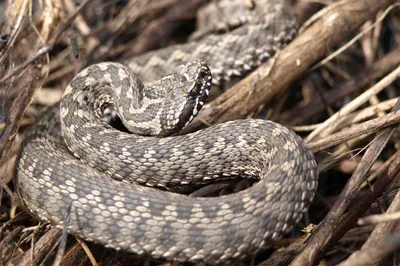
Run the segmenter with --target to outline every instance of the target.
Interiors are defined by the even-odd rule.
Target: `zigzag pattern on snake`
[[[26,207],[40,219],[62,228],[65,215],[69,213],[68,229],[70,233],[106,246],[152,256],[182,261],[202,261],[219,264],[241,259],[257,251],[290,231],[291,227],[300,220],[312,200],[317,184],[316,164],[312,154],[300,138],[281,125],[268,121],[253,119],[233,121],[186,135],[175,135],[197,115],[207,98],[212,83],[221,84],[249,71],[271,56],[294,35],[295,25],[291,6],[286,0],[254,1],[254,7],[244,12],[246,24],[228,33],[211,35],[195,42],[155,51],[135,58],[126,66],[116,63],[102,63],[88,67],[77,75],[68,86],[61,103],[52,108],[25,139],[15,166],[16,185],[20,196]],[[174,188],[209,183],[217,179],[260,178],[254,186],[238,193],[214,198],[195,198],[154,189],[170,190]],[[125,126],[132,134],[120,132],[104,122],[104,110],[115,109]],[[140,187],[135,183],[143,184],[154,188]]]

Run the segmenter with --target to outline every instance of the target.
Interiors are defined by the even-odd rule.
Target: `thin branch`
[[[363,225],[374,224],[391,221],[400,220],[400,212],[395,212],[393,213],[389,213],[376,215],[372,215],[365,217],[359,219],[357,223],[359,225]]]
[[[343,216],[349,207],[351,202],[355,199],[360,187],[366,179],[370,169],[377,158],[394,132],[397,126],[392,126],[378,132],[363,156],[358,166],[337,199],[334,205],[312,235],[303,252],[295,259],[291,265],[295,266],[312,265],[316,264],[329,248],[333,245],[350,229],[355,226],[357,220],[360,216],[373,202],[387,186],[398,172],[398,168],[400,168],[400,155],[395,159],[390,166],[385,176],[381,178],[375,183],[373,190],[368,197],[363,197],[356,207],[352,208],[344,220]],[[392,110],[397,112],[400,108],[400,99]]]
[[[350,258],[338,265],[341,266],[364,266],[369,264],[373,261],[373,265],[379,265],[378,259],[379,261],[395,250],[400,247],[400,232],[386,238],[383,243],[354,253]]]
[[[70,18],[58,29],[55,35],[51,38],[49,42],[41,47],[34,56],[26,61],[22,64],[15,68],[11,71],[1,79],[0,80],[0,87],[4,87],[10,79],[21,73],[23,71],[44,55],[48,53],[53,49],[55,44],[59,38],[70,26],[73,21],[78,15],[86,6],[91,0],[85,0],[82,4]]]
[[[3,165],[8,155],[19,127],[24,114],[27,108],[31,102],[36,89],[40,87],[40,72],[44,64],[46,64],[42,56],[47,54],[54,46],[57,40],[70,25],[73,20],[91,0],[86,0],[78,9],[75,14],[68,19],[66,23],[64,23],[46,45],[42,46],[33,57],[14,69],[7,75],[0,80],[0,88],[5,87],[7,83],[29,67],[28,72],[25,78],[27,78],[26,89],[18,94],[11,107],[9,116],[5,124],[4,129],[0,138],[0,165]],[[2,178],[0,178],[0,186],[3,187],[13,200],[17,202],[17,197],[15,196]]]
[[[308,143],[308,147],[314,152],[316,152],[327,148],[344,142],[350,139],[356,138],[365,135],[369,135],[389,126],[400,124],[400,111],[395,111],[397,112],[392,112],[382,117],[377,118],[364,122],[360,124],[351,126],[350,128],[346,128],[334,134],[328,136],[322,139]]]
[[[205,105],[203,109],[190,125],[184,131],[185,133],[195,131],[206,126],[206,124],[215,124],[234,119],[245,118],[257,112],[259,107],[268,103],[279,93],[286,89],[289,85],[304,75],[321,57],[325,56],[331,52],[331,47],[338,45],[343,41],[347,39],[357,31],[365,21],[373,18],[379,10],[387,8],[392,4],[392,0],[373,1],[367,0],[354,0],[352,1],[341,1],[342,5],[331,8],[300,35],[295,39],[274,58],[272,67],[270,62],[265,63],[231,88],[225,92],[209,104]]]
[[[336,51],[332,53],[318,64],[314,66],[314,67],[310,69],[313,70],[325,64],[347,49],[351,46],[368,32],[375,28],[377,24],[381,23],[386,17],[389,13],[392,10],[400,5],[400,3],[395,3],[385,10],[385,12],[372,24],[371,25],[364,29],[347,43]],[[337,5],[343,4],[342,2],[336,4],[339,4]]]
[[[323,122],[321,126],[316,129],[311,133],[309,135],[306,139],[306,141],[311,141],[317,136],[321,136],[322,131],[326,135],[330,133],[332,128],[334,127],[337,122],[339,118],[344,116],[355,110],[363,104],[369,100],[372,95],[375,95],[384,89],[393,82],[400,76],[400,65],[396,69],[386,76],[373,86],[357,97],[349,103],[343,107],[336,113],[330,117],[330,118]]]

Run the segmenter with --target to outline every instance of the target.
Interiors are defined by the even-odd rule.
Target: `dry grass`
[[[298,16],[304,23],[297,38],[273,59],[206,105],[186,132],[229,120],[246,117],[263,117],[282,123],[301,134],[315,154],[319,167],[320,177],[318,193],[307,215],[292,235],[277,243],[274,250],[267,250],[253,259],[255,265],[336,265],[399,265],[399,229],[400,195],[399,190],[400,146],[398,125],[400,121],[400,83],[400,37],[399,2],[394,0],[380,0],[306,1],[297,1]],[[106,60],[120,60],[185,39],[189,31],[187,25],[194,26],[193,19],[198,8],[206,0],[163,0],[81,1],[79,7],[71,0],[44,0],[36,2],[26,0],[0,1],[0,18],[3,22],[0,32],[0,187],[0,265],[38,265],[42,263],[58,265],[179,265],[108,249],[76,239],[37,221],[21,209],[12,184],[13,166],[22,138],[47,106],[58,102],[66,85],[77,72],[88,64]],[[302,236],[299,229],[307,227]]]

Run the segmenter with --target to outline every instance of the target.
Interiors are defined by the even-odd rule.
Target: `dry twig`
[[[337,45],[356,32],[366,20],[370,19],[380,10],[387,8],[392,4],[393,0],[372,1],[366,0],[355,0],[349,1],[345,0],[333,8],[332,8],[322,17],[307,29],[276,56],[271,70],[271,61],[262,65],[248,76],[209,104],[205,105],[202,111],[189,126],[184,132],[191,132],[203,127],[207,124],[215,124],[234,119],[245,118],[257,111],[259,107],[268,103],[280,92],[286,89],[289,85],[307,72],[310,66],[314,64],[322,57],[330,52],[330,47]]]
[[[396,125],[379,131],[364,155],[357,168],[336,201],[334,205],[317,228],[311,237],[304,250],[292,263],[293,266],[307,265],[314,264],[322,257],[326,250],[339,240],[348,230],[354,226],[358,217],[365,211],[390,183],[390,182],[399,171],[400,167],[400,156],[394,160],[390,166],[386,175],[378,180],[369,196],[359,201],[358,206],[352,209],[346,217],[348,219],[343,219],[343,216],[353,199],[354,200],[361,185],[364,181],[372,165],[385,146],[387,142],[394,132]],[[397,112],[400,108],[400,101],[398,101],[392,110]]]

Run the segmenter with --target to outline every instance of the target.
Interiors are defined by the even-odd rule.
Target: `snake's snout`
[[[188,97],[199,97],[205,90],[209,91],[211,84],[211,78],[212,80],[211,72],[206,63],[201,61],[192,61],[186,64],[178,66],[175,70],[173,75],[176,81],[176,86],[180,88],[183,93],[187,94]]]

